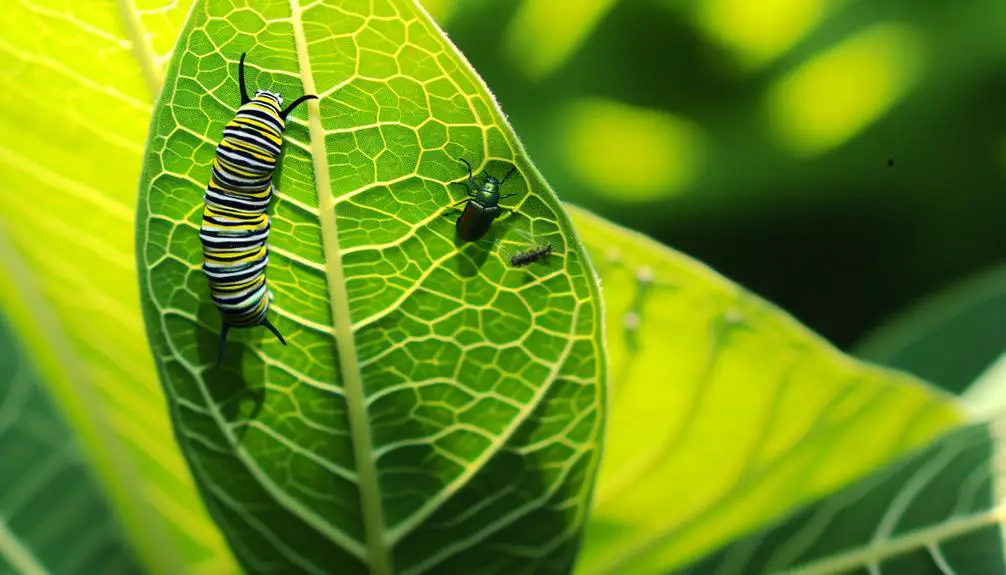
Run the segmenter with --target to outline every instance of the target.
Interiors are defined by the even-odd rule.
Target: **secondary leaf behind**
[[[133,214],[145,135],[149,126],[152,100],[159,90],[161,69],[191,4],[191,0],[147,0],[138,3],[112,0],[69,0],[46,2],[26,1],[4,2],[0,35],[0,165],[5,193],[0,194],[0,224],[22,266],[0,252],[0,267],[13,278],[32,284],[27,288],[0,289],[0,300],[27,353],[38,366],[54,401],[62,408],[108,493],[119,509],[146,568],[155,573],[172,572],[173,561],[181,561],[202,574],[232,574],[236,567],[221,536],[202,505],[173,436],[143,329],[135,267]],[[85,429],[102,427],[126,446],[122,456],[108,456],[112,446]],[[104,415],[97,420],[94,412],[77,401],[81,393],[90,396]],[[53,316],[59,338],[39,318]],[[160,540],[159,521],[167,523],[170,540]],[[55,351],[55,340],[67,340],[62,353]],[[122,467],[132,467],[137,478],[122,475]],[[73,382],[61,378],[70,369]],[[67,355],[79,360],[67,366]],[[168,559],[174,548],[182,555]],[[27,294],[35,304],[25,305]]]
[[[215,516],[247,571],[324,573],[339,564],[341,573],[415,573],[569,569],[579,536],[598,455],[604,371],[599,298],[589,264],[558,201],[529,161],[482,82],[421,9],[411,2],[378,0],[365,3],[197,2],[170,66],[148,144],[138,215],[139,264],[147,325],[181,442]],[[214,369],[220,320],[208,297],[198,237],[203,193],[216,143],[238,102],[237,59],[247,51],[249,86],[282,92],[288,102],[307,91],[322,97],[295,112],[288,123],[271,229],[268,277],[275,296],[270,317],[290,343],[284,348],[263,328],[233,331],[224,364]],[[498,176],[517,165],[503,192],[518,194],[503,206],[517,210],[480,242],[459,245],[443,208],[464,196],[456,183],[468,176],[458,157]],[[556,253],[548,262],[522,270],[509,269],[508,256],[542,241],[552,242]]]
[[[908,376],[860,363],[842,354],[782,312],[691,259],[577,208],[570,211],[599,273],[604,290],[612,370],[611,400],[604,458],[579,573],[590,574],[646,575],[671,571],[798,507],[848,484],[905,451],[926,443],[964,419],[955,399]]]
[[[69,426],[41,383],[39,373],[24,354],[5,317],[0,316],[0,573],[56,573],[68,575],[106,574],[123,575],[139,573],[141,569],[127,538],[123,537],[119,524],[100,483],[95,479],[73,429]]]
[[[1003,456],[1002,437],[1004,419],[975,424],[951,432],[926,448],[896,461],[876,473],[800,511],[787,520],[737,542],[686,570],[690,573],[723,575],[757,573],[781,573],[787,575],[826,575],[843,573],[992,575],[1006,573],[1001,520],[1006,502],[997,472],[1001,469]]]
[[[962,394],[1006,348],[1006,277],[1006,266],[999,265],[966,278],[920,300],[891,318],[854,346],[853,353],[862,358],[910,372],[957,394]]]

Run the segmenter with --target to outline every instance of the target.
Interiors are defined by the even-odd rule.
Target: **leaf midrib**
[[[309,100],[307,104],[309,136],[318,206],[329,298],[335,334],[335,344],[338,355],[350,426],[350,433],[357,473],[367,552],[367,562],[371,575],[392,575],[391,553],[386,541],[381,496],[373,454],[373,447],[362,376],[353,335],[348,293],[345,287],[345,274],[341,264],[341,248],[338,239],[334,197],[332,193],[324,128],[321,121],[319,100]],[[306,94],[318,94],[311,67],[301,10],[296,0],[290,0],[292,25],[301,79]]]

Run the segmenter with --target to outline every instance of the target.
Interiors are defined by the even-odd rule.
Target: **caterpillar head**
[[[277,108],[281,106],[283,102],[283,97],[278,93],[266,90],[257,90],[255,95],[255,99],[262,99],[262,98],[270,100],[274,102]]]

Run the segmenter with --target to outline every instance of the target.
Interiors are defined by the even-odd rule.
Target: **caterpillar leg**
[[[222,360],[223,354],[224,356],[225,345],[228,333],[231,327],[228,323],[223,323],[222,325],[219,348],[218,357],[216,364],[216,366],[219,366]]]
[[[284,338],[278,330],[268,319],[264,319],[262,324],[274,334],[279,340],[283,345],[288,345]]]

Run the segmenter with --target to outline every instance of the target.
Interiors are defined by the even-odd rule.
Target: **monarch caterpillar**
[[[248,96],[244,73],[245,53],[240,58],[238,72],[240,95],[240,105],[233,119],[224,126],[223,136],[217,147],[210,180],[206,188],[200,233],[204,260],[202,268],[208,281],[211,298],[223,318],[217,366],[221,363],[228,333],[232,327],[266,326],[285,346],[286,341],[278,330],[266,317],[273,296],[266,286],[265,272],[268,260],[267,242],[270,224],[267,211],[273,192],[272,178],[281,148],[287,114],[307,99],[317,99],[316,95],[304,95],[282,110],[283,98],[277,93],[264,90],[257,90],[253,99]]]
[[[553,249],[551,244],[544,244],[524,252],[512,256],[510,260],[512,267],[521,267],[543,259],[547,257],[551,254]]]

